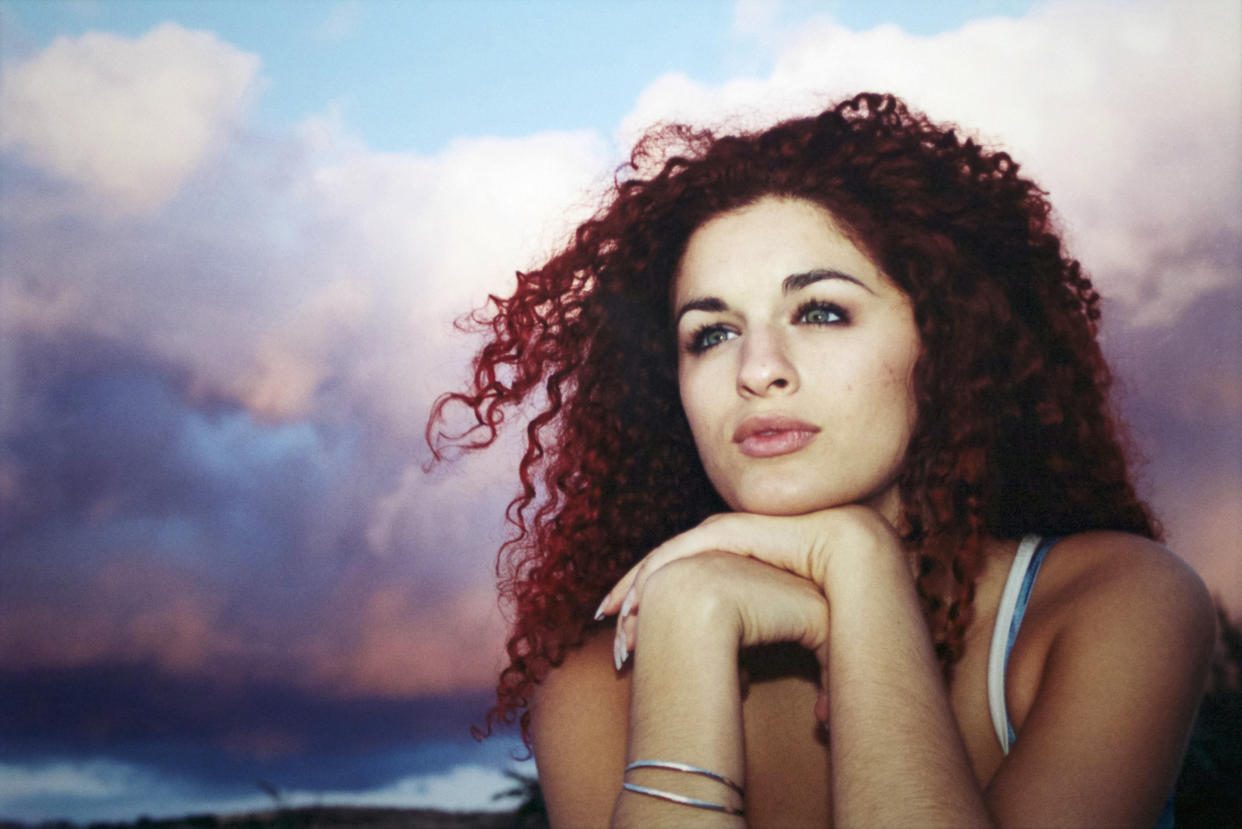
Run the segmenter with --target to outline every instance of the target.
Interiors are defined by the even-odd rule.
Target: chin
[[[892,522],[901,511],[900,498],[892,481],[882,482],[870,487],[847,488],[834,488],[790,485],[794,481],[782,478],[746,482],[730,488],[716,488],[733,511],[776,516],[802,515],[817,511],[854,504],[859,504],[874,508]]]
[[[848,499],[828,497],[825,493],[783,490],[779,487],[769,487],[756,490],[739,492],[724,496],[725,501],[736,511],[767,515],[800,515],[850,503]]]

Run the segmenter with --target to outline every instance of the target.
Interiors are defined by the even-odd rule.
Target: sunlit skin
[[[733,510],[774,515],[797,514],[849,503],[874,505],[892,521],[897,506],[893,487],[916,417],[910,377],[920,349],[909,299],[849,240],[826,210],[808,201],[768,198],[708,221],[692,235],[677,272],[672,298],[678,341],[678,369],[681,397],[704,467],[715,488]],[[762,430],[745,441],[738,440],[749,425]]]
[[[946,685],[917,594],[910,555],[900,536],[898,478],[917,419],[911,378],[921,347],[910,301],[821,207],[809,201],[770,197],[710,219],[691,234],[669,289],[682,403],[710,481],[731,509],[661,543],[612,586],[595,618],[617,615],[616,633],[594,632],[537,686],[531,708],[533,743],[552,826],[678,827],[1152,825],[1172,784],[1212,645],[1211,605],[1194,573],[1153,542],[1121,533],[1095,532],[1064,537],[1043,565],[1006,670],[1006,713],[1021,736],[1006,757],[988,716],[987,659],[993,623],[1017,541],[987,537],[963,654]],[[622,788],[626,782],[739,808],[743,797],[706,778],[625,764],[652,759],[691,763],[743,784],[746,818],[671,803]]]

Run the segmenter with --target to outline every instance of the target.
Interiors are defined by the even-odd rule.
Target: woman
[[[472,388],[438,402],[428,436],[453,402],[470,407],[483,437],[456,440],[472,448],[490,444],[507,411],[533,399],[538,410],[529,423],[502,588],[517,611],[492,723],[522,715],[554,826],[691,826],[1154,825],[1175,779],[1210,657],[1214,623],[1210,602],[1194,572],[1154,542],[1159,529],[1129,483],[1118,427],[1107,408],[1108,371],[1095,340],[1099,298],[1077,263],[1064,254],[1043,195],[1004,153],[989,152],[888,97],[864,93],[813,118],[791,120],[759,133],[723,137],[672,126],[640,141],[607,206],[579,228],[571,244],[478,318],[492,333],[476,360]]]

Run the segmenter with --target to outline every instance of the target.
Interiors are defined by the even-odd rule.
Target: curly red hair
[[[521,490],[507,511],[515,533],[502,547],[497,567],[502,594],[515,612],[508,658],[486,728],[518,719],[528,736],[527,700],[534,685],[586,636],[596,602],[629,567],[659,543],[725,508],[700,464],[678,397],[675,343],[668,310],[670,282],[690,234],[709,218],[769,196],[805,199],[826,208],[852,239],[911,299],[923,349],[913,374],[919,415],[899,481],[906,543],[920,555],[919,590],[938,656],[947,673],[961,654],[986,534],[1009,539],[1030,531],[1058,535],[1105,527],[1155,537],[1159,529],[1129,481],[1119,426],[1107,407],[1110,373],[1096,341],[1099,298],[1077,261],[1065,255],[1044,194],[1006,153],[988,151],[950,126],[938,126],[892,97],[864,92],[813,117],[789,120],[760,132],[725,136],[677,125],[658,128],[643,138],[618,173],[605,207],[578,228],[570,244],[539,269],[520,274],[512,297],[494,297],[470,318],[490,335],[475,359],[469,390],[440,397],[426,428],[436,458],[447,444],[474,450],[492,444],[507,414],[534,400],[519,471]],[[465,435],[445,435],[446,406],[468,406],[473,424]]]

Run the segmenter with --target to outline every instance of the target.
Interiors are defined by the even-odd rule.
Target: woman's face
[[[828,211],[809,201],[767,197],[751,205],[713,218],[693,232],[678,268],[671,297],[678,341],[678,369],[681,398],[706,472],[723,499],[735,510],[769,514],[797,514],[849,503],[868,503],[895,522],[899,509],[895,483],[917,415],[910,377],[920,349],[910,301],[839,229]]]

